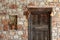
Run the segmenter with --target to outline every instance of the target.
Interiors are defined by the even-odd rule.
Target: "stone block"
[[[57,3],[56,6],[59,7],[60,7],[60,3]]]
[[[14,39],[18,39],[20,37],[18,35],[14,35]]]
[[[47,2],[53,2],[53,0],[47,0]]]
[[[55,5],[55,3],[51,2],[50,4],[50,2],[48,4],[50,7],[54,7]]]
[[[54,0],[54,2],[58,2],[58,0]]]
[[[9,35],[13,36],[17,33],[15,31],[11,31],[10,30]]]
[[[17,31],[17,34],[21,36],[22,34],[23,36],[23,31]]]

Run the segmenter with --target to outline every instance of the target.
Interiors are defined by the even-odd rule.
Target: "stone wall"
[[[26,18],[25,15],[23,15],[23,14],[25,10],[23,10],[24,9],[24,6],[27,6],[27,7],[40,7],[40,8],[43,7],[44,8],[44,7],[47,7],[48,8],[48,7],[51,7],[54,10],[52,11],[51,16],[52,16],[52,19],[51,19],[51,31],[52,31],[52,40],[60,40],[60,0],[0,0],[0,40],[28,40],[28,23]],[[19,28],[18,30],[11,30],[9,28],[8,22],[9,22],[9,15],[17,15],[18,17],[17,19],[19,20],[17,21],[17,26]],[[4,31],[4,28],[7,29]],[[7,25],[4,27],[4,25]],[[20,29],[20,30],[19,29]]]

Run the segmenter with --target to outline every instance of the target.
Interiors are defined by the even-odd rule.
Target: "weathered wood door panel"
[[[46,13],[37,11],[32,11],[29,18],[29,40],[51,40],[51,38],[50,34],[51,36],[50,31],[50,25],[51,19],[50,15],[51,11],[50,13],[48,12],[44,12]]]

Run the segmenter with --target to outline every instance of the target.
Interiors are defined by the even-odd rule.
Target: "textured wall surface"
[[[60,40],[60,0],[0,0],[0,40],[28,40],[28,23],[26,18],[23,14],[24,10],[23,11],[24,6],[33,7],[48,7],[46,8],[51,7],[52,7],[53,10],[51,14],[52,18],[51,21],[52,19],[51,24],[52,38],[52,40]],[[17,24],[18,30],[10,30],[9,27],[8,23],[9,21],[9,15],[17,15],[18,16],[17,20],[18,18]],[[2,30],[4,29],[4,27],[7,31]],[[5,27],[4,26],[5,24]]]

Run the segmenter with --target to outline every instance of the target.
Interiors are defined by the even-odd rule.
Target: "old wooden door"
[[[51,20],[51,16],[50,15],[51,11],[46,10],[46,12],[44,8],[44,11],[38,10],[33,9],[36,11],[31,11],[29,19],[29,29],[28,33],[29,31],[28,37],[29,35],[29,39],[27,40],[51,40],[51,33],[50,28],[51,28],[50,24]]]

